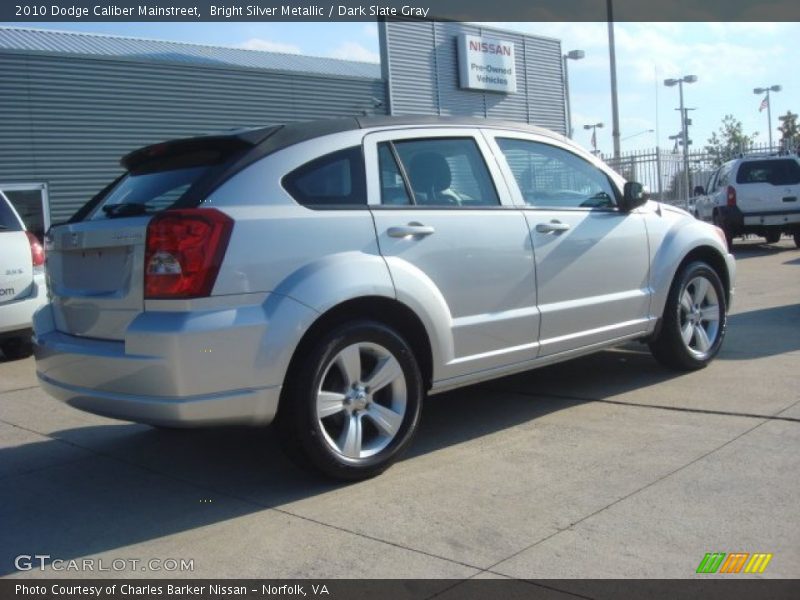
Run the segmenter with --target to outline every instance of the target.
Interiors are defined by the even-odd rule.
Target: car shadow
[[[732,246],[732,252],[737,260],[742,260],[746,259],[777,255],[796,250],[795,244],[791,241],[784,240],[779,244],[767,244],[763,239],[759,241],[753,240],[740,240],[734,239]]]
[[[745,360],[768,357],[800,350],[800,303],[736,313],[728,316],[728,330],[724,344],[718,358],[724,360]]]

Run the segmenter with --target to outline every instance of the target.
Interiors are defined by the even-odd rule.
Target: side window
[[[404,179],[399,168],[391,147],[389,143],[381,143],[378,147],[378,154],[380,174],[381,196],[381,203],[385,205],[409,205],[411,202]]]
[[[724,166],[720,169],[717,181],[717,187],[719,188],[728,185],[728,177],[730,172],[731,166]]]
[[[616,206],[616,193],[606,174],[587,161],[570,152],[551,145],[532,141],[506,138],[498,138],[497,142],[516,180],[526,204],[537,207],[568,208],[611,208]]]
[[[501,204],[490,175],[476,141],[471,138],[438,138],[397,141],[394,145],[407,176],[415,204],[424,206],[462,207],[496,206]]]
[[[332,153],[316,159],[296,169],[285,176],[282,181],[284,187],[297,202],[305,206],[320,208],[329,207],[366,206],[367,200],[365,171],[361,147],[357,146]]]
[[[716,170],[711,176],[707,188],[707,194],[710,194],[716,190],[717,184],[717,178],[720,170]]]

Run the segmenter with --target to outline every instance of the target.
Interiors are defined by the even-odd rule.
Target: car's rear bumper
[[[800,208],[775,211],[742,211],[739,206],[724,206],[718,208],[718,219],[722,227],[735,235],[745,233],[757,233],[766,230],[775,230],[788,231],[800,228]]]
[[[188,427],[233,424],[266,424],[273,420],[277,409],[281,386],[267,388],[238,390],[201,396],[176,398],[172,397],[144,396],[130,395],[73,386],[52,379],[37,371],[40,385],[52,396],[76,408],[99,415],[135,422],[174,427]]]
[[[31,294],[25,298],[0,304],[0,338],[21,335],[29,335],[32,325],[32,318],[36,310],[47,302],[46,289],[43,276],[35,276]]]
[[[272,328],[261,304],[192,312],[162,312],[142,313],[129,327],[124,340],[101,340],[70,335],[55,329],[51,305],[45,305],[34,317],[34,346],[37,376],[43,388],[56,398],[82,410],[119,419],[176,427],[236,424],[267,424],[276,416],[287,358],[264,351],[273,343],[290,352],[293,345],[280,333],[285,325],[281,320]],[[300,305],[287,300],[284,305],[308,311]]]

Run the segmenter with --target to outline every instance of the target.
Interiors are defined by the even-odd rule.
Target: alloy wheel
[[[348,345],[333,357],[325,368],[316,396],[316,412],[319,426],[326,443],[334,452],[347,459],[356,460],[367,458],[381,452],[397,437],[406,414],[407,396],[406,379],[401,364],[389,350],[378,344],[370,342],[362,342]]]

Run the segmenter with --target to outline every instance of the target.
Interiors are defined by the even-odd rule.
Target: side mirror
[[[699,185],[695,186],[693,191],[693,195],[697,196],[701,195],[705,195],[705,190],[703,186]]]
[[[621,210],[628,212],[646,203],[649,198],[649,194],[642,184],[635,182],[626,182],[624,188]]]

